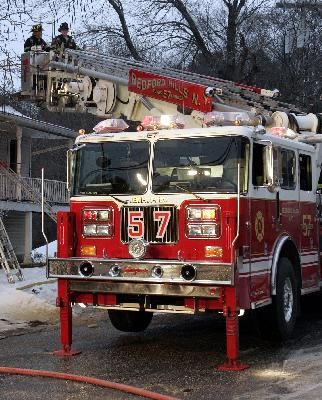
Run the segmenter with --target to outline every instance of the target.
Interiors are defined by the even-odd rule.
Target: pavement
[[[283,345],[266,341],[260,338],[252,320],[248,318],[241,320],[241,360],[250,364],[250,369],[240,372],[224,372],[216,370],[216,366],[225,360],[225,323],[223,318],[209,314],[197,316],[170,314],[155,315],[149,328],[143,333],[124,333],[116,331],[109,322],[106,311],[89,308],[75,318],[73,347],[83,351],[79,356],[65,358],[55,357],[50,353],[59,348],[59,328],[57,324],[49,325],[37,324],[35,320],[31,326],[2,334],[0,342],[0,366],[50,370],[90,376],[136,386],[182,399],[197,400],[207,399],[212,400],[230,399],[235,400],[279,400],[294,399],[317,400],[322,398],[322,319],[321,296],[313,296],[304,304],[301,317],[298,322],[294,338]],[[52,400],[67,400],[135,399],[139,397],[84,384],[22,376],[0,375],[1,400],[42,399],[48,397]]]

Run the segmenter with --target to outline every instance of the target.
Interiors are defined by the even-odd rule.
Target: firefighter
[[[68,36],[69,28],[68,23],[64,22],[60,25],[58,31],[61,33],[55,37],[52,42],[51,48],[57,52],[61,50],[64,51],[64,49],[68,48],[69,49],[76,49],[78,48],[73,38],[69,35]]]
[[[24,44],[24,52],[27,52],[33,50],[37,50],[48,51],[51,49],[50,48],[47,44],[42,38],[42,33],[43,29],[41,24],[36,24],[32,26],[32,36],[27,39]]]

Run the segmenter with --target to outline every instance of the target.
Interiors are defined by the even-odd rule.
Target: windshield
[[[149,142],[145,141],[123,141],[120,142],[88,143],[77,151],[73,195],[87,195],[126,194],[144,194],[147,188],[149,150]]]
[[[173,140],[160,140],[155,144],[153,174],[152,188],[155,193],[168,192],[168,193],[179,192],[237,192],[238,172],[238,162],[240,165],[240,191],[247,191],[247,172],[248,174],[247,161],[249,144],[247,138],[239,137],[225,136],[223,137],[211,137],[189,138]]]

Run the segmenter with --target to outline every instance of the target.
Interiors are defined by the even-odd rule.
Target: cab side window
[[[300,190],[307,191],[311,191],[312,189],[312,165],[311,158],[309,155],[301,154],[299,156],[299,162],[300,182]]]
[[[266,176],[264,160],[265,158],[265,152],[266,146],[262,145],[263,144],[254,143],[253,146],[253,152],[252,173],[252,184],[255,186],[262,186],[266,183]]]
[[[296,178],[295,180],[296,172],[296,159],[295,154],[293,151],[289,150],[281,150],[280,154],[281,168],[281,175],[280,173],[281,179],[281,188],[286,189],[294,189],[296,185]]]

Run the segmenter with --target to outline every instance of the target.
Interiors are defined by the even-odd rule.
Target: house
[[[25,265],[31,263],[31,252],[34,247],[44,243],[41,231],[41,176],[33,177],[32,172],[32,144],[34,139],[48,139],[48,148],[40,150],[40,152],[48,152],[49,157],[51,152],[59,151],[65,153],[78,133],[70,129],[27,117],[17,112],[11,107],[5,106],[0,113],[0,210],[6,230],[18,260]],[[44,179],[44,193],[46,202],[53,215],[58,211],[67,209],[68,199],[68,193],[66,187],[66,182]],[[55,222],[48,222],[46,228],[47,236],[55,239]],[[64,144],[59,146],[50,145],[53,139],[62,139]]]

